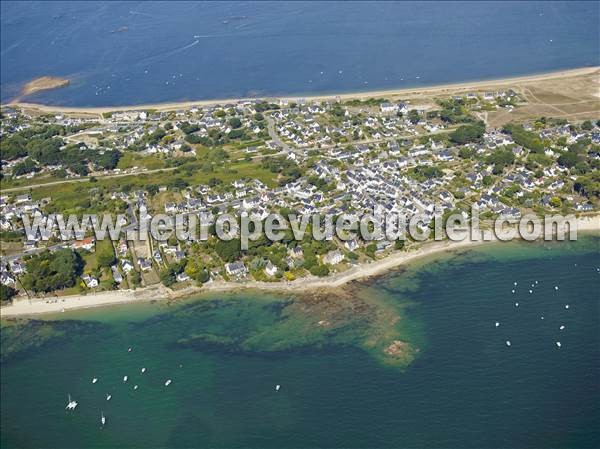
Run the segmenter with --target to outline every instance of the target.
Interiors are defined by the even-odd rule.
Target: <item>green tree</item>
[[[175,271],[173,267],[169,266],[170,267],[163,268],[160,273],[160,279],[163,284],[167,287],[169,287],[173,285],[176,281],[176,275]]]
[[[27,261],[26,265],[27,269],[27,273],[23,276],[22,281],[25,288],[34,292],[48,292],[74,286],[77,278],[82,273],[83,261],[80,255],[71,249],[63,249],[53,252],[47,251],[33,257]]]
[[[229,119],[229,124],[232,128],[236,129],[241,127],[242,125],[242,123],[240,119],[236,117]]]
[[[461,145],[472,142],[476,142],[480,141],[482,137],[485,132],[485,123],[481,121],[474,124],[469,124],[463,125],[458,128],[450,134],[450,140],[455,143]]]
[[[10,302],[17,292],[15,289],[9,286],[2,284],[0,284],[0,301],[3,303]]]
[[[420,117],[419,113],[416,109],[412,109],[408,112],[407,117],[408,119],[413,125],[418,123],[420,119]]]
[[[239,239],[233,239],[229,241],[218,240],[215,246],[215,251],[222,260],[226,262],[232,262],[238,259],[241,255],[241,244]]]
[[[316,265],[310,268],[310,273],[316,276],[323,277],[328,275],[330,271],[328,267],[326,265],[320,264],[321,265]]]

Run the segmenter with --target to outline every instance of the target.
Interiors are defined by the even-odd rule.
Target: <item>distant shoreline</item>
[[[313,95],[305,95],[301,94],[280,96],[269,95],[257,97],[233,98],[141,104],[118,106],[80,107],[53,106],[36,103],[20,102],[3,103],[1,107],[17,107],[38,110],[42,112],[74,113],[89,114],[98,114],[131,110],[148,110],[167,111],[190,108],[196,106],[208,106],[261,99],[266,100],[280,100],[295,101],[299,98],[303,98],[308,101],[320,101],[338,99],[345,100],[356,99],[379,98],[393,96],[408,96],[412,94],[437,93],[446,95],[459,91],[480,90],[484,88],[498,87],[520,83],[532,83],[540,81],[587,75],[597,72],[600,74],[600,66],[591,66],[527,75],[488,80],[470,81],[426,86],[421,87],[349,92],[338,94],[334,93]]]
[[[205,284],[200,287],[193,286],[177,291],[170,290],[159,284],[135,290],[120,290],[70,296],[38,298],[31,300],[21,299],[11,305],[0,308],[0,318],[8,318],[22,316],[32,316],[73,310],[122,304],[131,304],[157,300],[184,299],[207,293],[222,292],[238,292],[244,290],[255,290],[285,293],[303,293],[309,291],[326,291],[330,289],[337,289],[350,282],[376,277],[429,256],[450,252],[464,250],[484,244],[501,243],[497,240],[478,241],[467,240],[456,242],[446,240],[444,241],[428,241],[413,251],[405,251],[395,252],[384,258],[368,263],[359,264],[345,271],[324,277],[307,277],[288,282],[270,282],[250,281],[242,282],[222,281]],[[578,217],[578,232],[600,234],[600,215]]]

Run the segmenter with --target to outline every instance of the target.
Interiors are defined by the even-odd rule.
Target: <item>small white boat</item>
[[[134,385],[133,389],[136,390],[138,389],[138,385]]]
[[[281,387],[278,383],[275,387],[275,391],[279,391]]]
[[[517,301],[515,304],[515,307],[519,307],[519,303]]]
[[[506,344],[507,346],[511,346],[511,342],[508,340],[507,339]]]
[[[560,348],[562,346],[560,341],[557,341],[556,344],[557,347]]]
[[[107,394],[106,396],[106,400],[108,401],[110,400],[112,396],[111,394]]]
[[[560,289],[558,288],[560,287],[556,286],[554,288],[556,291]]]
[[[514,286],[517,286],[519,284],[516,282],[514,282]]]
[[[127,382],[128,378],[127,374],[126,376],[123,377],[123,382]]]
[[[542,319],[540,320],[544,320],[544,316],[539,317]]]
[[[515,292],[514,288],[511,292],[513,295]]]
[[[68,403],[66,407],[66,410],[75,410],[78,404],[77,401],[72,400],[69,393],[68,398]]]
[[[93,378],[92,381],[93,385],[94,384],[99,380],[97,378]]]
[[[559,328],[559,330],[564,330],[565,328],[564,324],[563,326],[562,324]]]
[[[132,351],[132,347],[129,347],[128,350],[128,352],[131,352]]]
[[[167,379],[164,384],[165,386],[169,386],[171,383],[172,382],[171,379]]]
[[[500,323],[499,322],[495,322],[495,327],[499,327]]]
[[[570,305],[569,307],[569,304],[566,304],[565,307],[565,309],[569,309]]]
[[[530,288],[529,293],[530,294],[534,293],[533,292]]]
[[[144,372],[145,374],[146,369],[144,366],[141,370],[142,375]]]
[[[106,420],[105,415],[104,417],[102,410],[101,413],[101,424],[104,428],[105,422],[106,424]]]

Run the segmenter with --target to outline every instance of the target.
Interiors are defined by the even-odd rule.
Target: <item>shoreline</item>
[[[488,87],[498,87],[503,85],[519,83],[529,83],[592,74],[600,71],[600,66],[591,66],[560,70],[542,73],[487,80],[480,80],[441,84],[434,84],[429,86],[386,89],[367,91],[358,91],[342,93],[327,93],[312,95],[305,95],[301,94],[295,95],[287,94],[283,96],[268,95],[255,97],[215,99],[204,100],[154,103],[117,106],[79,107],[57,106],[23,102],[11,102],[0,105],[3,107],[17,107],[25,109],[33,109],[43,112],[51,112],[95,114],[133,110],[141,110],[150,109],[158,111],[168,111],[189,108],[196,106],[210,106],[222,104],[261,99],[266,100],[279,100],[296,101],[299,97],[309,101],[324,101],[338,98],[342,100],[376,98],[391,96],[405,96],[411,94],[433,93],[446,94],[450,91],[459,91],[478,90]]]
[[[0,308],[0,318],[42,315],[80,309],[163,300],[184,299],[205,293],[224,292],[234,292],[244,290],[258,290],[272,292],[300,293],[309,291],[335,289],[349,283],[383,275],[394,269],[429,256],[462,250],[485,244],[503,243],[495,238],[490,240],[436,241],[426,241],[415,250],[394,252],[386,257],[372,262],[356,265],[345,271],[322,278],[311,276],[288,282],[271,282],[251,281],[241,282],[223,281],[205,284],[201,287],[193,286],[177,291],[170,290],[161,284],[150,286],[135,290],[120,290],[94,293],[87,295],[77,295],[61,297],[48,297],[31,300],[23,299],[16,301],[11,305]],[[578,232],[589,233],[600,233],[600,215],[578,217]]]

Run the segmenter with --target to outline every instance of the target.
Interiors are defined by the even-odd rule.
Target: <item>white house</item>
[[[380,104],[380,109],[382,113],[393,113],[397,112],[398,108],[398,105],[392,103],[386,102]]]
[[[339,263],[344,260],[344,255],[338,250],[334,250],[329,252],[324,256],[323,257],[323,263],[331,265],[335,265]]]
[[[242,276],[246,274],[247,273],[247,269],[242,261],[238,261],[234,262],[225,264],[225,268],[226,272],[228,275],[237,276]]]
[[[133,270],[134,268],[133,264],[129,261],[129,260],[125,259],[121,261],[121,265],[123,269],[123,270],[126,274]]]
[[[277,268],[271,261],[267,261],[269,262],[267,263],[264,270],[267,275],[272,277],[273,276],[276,274],[278,269]]]
[[[99,283],[98,284],[98,279],[88,274],[84,274],[83,276],[82,274],[82,279],[88,288],[94,288],[98,287]]]

